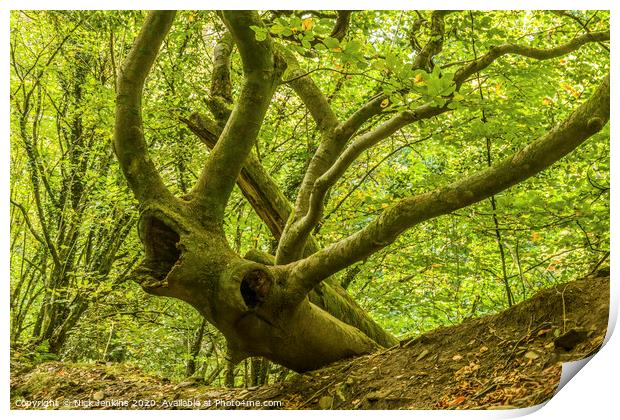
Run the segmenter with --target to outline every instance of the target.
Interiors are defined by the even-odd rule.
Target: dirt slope
[[[542,291],[530,299],[497,315],[468,320],[457,326],[438,329],[411,340],[405,340],[398,346],[370,355],[341,362],[320,370],[302,375],[297,375],[283,383],[265,386],[257,389],[231,389],[207,387],[191,382],[176,383],[144,374],[130,365],[82,365],[54,362],[42,364],[28,371],[20,371],[18,363],[12,366],[11,391],[12,408],[23,408],[24,400],[48,400],[48,408],[68,408],[77,406],[74,401],[63,407],[62,400],[80,400],[84,404],[106,408],[217,408],[257,408],[258,404],[274,406],[263,401],[278,401],[284,409],[433,409],[504,408],[525,407],[541,403],[554,395],[561,373],[561,362],[580,359],[594,353],[601,346],[606,331],[609,306],[609,271],[601,271],[595,275]]]

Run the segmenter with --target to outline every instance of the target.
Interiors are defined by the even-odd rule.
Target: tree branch
[[[578,24],[585,32],[590,33],[592,32],[587,28],[587,25],[590,21],[599,11],[595,11],[594,13],[585,23],[579,18],[568,11],[560,10],[556,10],[558,11],[553,11],[553,13],[560,16],[564,16],[569,18]],[[599,41],[598,43],[601,47],[609,52],[610,50],[608,46]]]
[[[139,202],[171,196],[160,177],[153,163],[149,158],[143,132],[141,101],[145,80],[154,62],[162,42],[170,28],[175,15],[175,11],[154,11],[148,15],[138,36],[121,70],[117,83],[116,112],[114,136],[114,148],[125,177]]]
[[[358,232],[298,262],[291,265],[291,287],[300,299],[312,288],[323,279],[389,245],[405,230],[426,220],[449,213],[494,195],[542,171],[572,151],[590,137],[600,131],[609,120],[610,104],[609,77],[608,75],[591,98],[576,109],[570,116],[547,133],[531,143],[525,148],[492,167],[433,191],[404,199],[387,209],[374,221]]]
[[[337,16],[335,24],[330,35],[330,37],[338,39],[340,41],[346,36],[350,23],[350,19],[353,11],[349,10],[337,10]]]
[[[588,43],[606,41],[610,39],[610,31],[601,31],[599,32],[592,32],[578,37],[565,44],[549,49],[541,49],[518,45],[510,44],[506,44],[491,48],[488,53],[459,69],[455,74],[454,79],[458,89],[470,76],[484,69],[490,65],[498,58],[504,55],[510,54],[514,54],[539,60],[545,60],[559,57],[567,54],[575,50]]]
[[[342,132],[344,136],[352,137],[362,126],[367,121],[374,116],[380,114],[385,107],[384,102],[388,97],[383,92],[376,94],[361,107],[357,110],[345,121],[341,124],[339,128]]]
[[[243,194],[259,216],[267,226],[275,238],[279,240],[291,210],[291,205],[279,189],[276,183],[269,175],[253,152],[248,155],[238,178],[237,183]],[[188,119],[181,119],[195,135],[210,149],[214,148],[223,129],[216,123],[198,114],[194,114]]]
[[[310,76],[305,71],[301,69],[294,55],[286,49],[278,51],[279,55],[285,62],[287,66],[287,78],[284,82],[289,84],[295,91],[311,114],[320,132],[326,135],[330,135],[333,130],[339,123],[337,118],[327,100],[321,91],[316,85]]]
[[[230,73],[231,56],[234,45],[231,34],[227,31],[219,39],[214,49],[213,66],[211,78],[210,95],[208,102],[209,107],[212,113],[221,125],[224,125],[230,115],[233,100],[232,95],[232,85]]]
[[[278,245],[276,260],[278,264],[285,264],[294,261],[303,255],[307,237],[299,238],[295,225],[308,211],[310,203],[310,196],[315,182],[333,163],[341,153],[348,139],[337,128],[334,124],[335,116],[333,121],[331,118],[327,124],[323,123],[322,139],[306,170],[296,199],[293,216],[289,218]],[[325,103],[326,107],[322,105],[315,110],[316,114],[320,112],[331,114],[331,109],[321,93],[321,97]]]
[[[246,159],[256,139],[273,94],[277,75],[271,41],[269,37],[262,41],[256,41],[254,32],[249,26],[264,26],[256,12],[246,11],[224,11],[221,16],[238,48],[242,59],[245,80],[238,100],[225,126],[217,143],[213,149],[192,193],[194,203],[201,207],[207,219],[219,224],[223,218],[226,204]]]
[[[322,217],[325,199],[327,192],[336,182],[361,153],[388,137],[404,126],[420,120],[427,119],[445,112],[448,108],[444,107],[440,108],[424,105],[413,111],[401,112],[372,131],[361,136],[348,146],[329,169],[315,181],[310,196],[308,210],[303,218],[291,226],[291,231],[295,236],[297,241],[305,242],[314,228]]]
[[[48,246],[52,244],[49,244],[37,233],[32,224],[28,215],[27,211],[21,204],[17,202],[10,198],[10,203],[12,204],[20,210],[23,216],[25,222],[28,228],[28,229],[35,239],[43,245],[49,247],[50,249],[53,248]],[[55,253],[55,249],[51,251]]]
[[[442,51],[443,47],[445,28],[444,17],[452,11],[446,10],[437,10],[432,12],[431,19],[431,30],[429,42],[425,45],[415,57],[413,65],[413,69],[424,69],[428,71],[432,70],[432,58]]]
[[[447,10],[440,10],[438,11],[433,11],[431,17],[431,30],[429,42],[416,54],[412,67],[414,70],[423,69],[428,71],[432,70],[432,58],[441,52],[443,47],[445,28],[444,20],[445,16],[452,12]],[[348,136],[353,136],[356,131],[367,121],[374,116],[380,114],[385,106],[383,102],[388,99],[387,95],[381,93],[374,96],[365,104],[350,116],[340,127]]]

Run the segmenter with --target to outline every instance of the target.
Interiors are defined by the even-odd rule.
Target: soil
[[[457,326],[441,328],[412,339],[401,341],[400,345],[365,356],[343,361],[313,372],[294,376],[284,382],[253,389],[215,388],[188,381],[178,383],[145,374],[129,364],[78,364],[50,362],[28,367],[13,359],[11,369],[11,408],[23,408],[23,401],[48,401],[46,408],[132,408],[136,409],[201,408],[366,409],[505,409],[531,406],[544,402],[554,395],[560,378],[562,362],[577,360],[594,354],[602,345],[607,327],[609,308],[609,272],[608,268],[582,279],[556,286],[539,292],[530,299],[496,315],[470,319]],[[118,406],[119,402],[126,401],[127,407]]]

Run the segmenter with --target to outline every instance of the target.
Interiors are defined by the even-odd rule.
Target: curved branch
[[[590,137],[600,131],[609,122],[610,102],[609,76],[607,76],[592,97],[580,106],[566,119],[551,130],[518,152],[492,167],[433,191],[404,199],[387,209],[374,221],[358,232],[298,262],[291,265],[291,287],[296,295],[301,298],[324,278],[366,257],[390,244],[405,230],[426,220],[449,213],[494,195],[542,171],[572,151]]]
[[[467,78],[489,66],[498,58],[504,55],[510,54],[514,54],[538,60],[545,60],[559,57],[567,54],[575,50],[588,43],[606,41],[610,39],[610,31],[601,31],[599,32],[591,32],[575,38],[568,43],[549,49],[541,49],[518,45],[510,44],[506,44],[491,48],[488,53],[476,60],[461,68],[455,73],[454,80],[458,88]]]
[[[339,124],[338,119],[321,90],[316,85],[308,73],[301,69],[294,55],[286,49],[282,49],[278,53],[287,66],[287,79],[283,82],[290,85],[297,94],[311,114],[320,132],[327,135]]]
[[[238,100],[192,192],[193,202],[203,209],[205,218],[219,225],[223,218],[226,204],[243,166],[246,158],[249,154],[258,134],[273,94],[277,75],[271,41],[269,37],[262,41],[256,41],[254,32],[249,26],[264,26],[256,12],[248,11],[223,11],[222,18],[238,47],[242,60],[245,80]]]
[[[337,10],[337,16],[335,24],[330,35],[330,37],[338,39],[340,41],[346,36],[350,23],[350,19],[353,12],[352,10]]]
[[[559,16],[563,16],[567,17],[575,22],[587,33],[591,33],[591,31],[587,28],[587,24],[591,21],[591,19],[595,17],[598,12],[599,11],[595,11],[593,15],[584,23],[581,19],[567,11],[561,10],[553,11],[553,13]],[[608,46],[599,41],[598,44],[604,49],[609,52],[611,51]]]
[[[219,122],[224,125],[230,115],[233,100],[232,95],[232,85],[230,73],[230,59],[234,45],[232,37],[229,32],[225,32],[218,41],[215,47],[213,57],[213,68],[211,77],[210,96],[208,103],[210,109],[212,113]]]
[[[342,132],[344,136],[352,137],[362,126],[367,121],[374,116],[380,114],[385,107],[385,101],[388,97],[387,95],[381,92],[376,94],[362,106],[358,109],[345,121],[338,127]]]
[[[432,58],[442,51],[444,42],[445,26],[444,20],[445,16],[453,12],[446,10],[432,11],[431,20],[431,29],[429,42],[416,54],[412,67],[413,70],[423,69],[428,71],[432,70]],[[381,93],[374,96],[365,104],[349,117],[341,126],[342,131],[351,136],[367,121],[374,116],[380,114],[385,107],[384,102],[389,96]]]
[[[171,194],[167,189],[148,154],[143,131],[141,101],[145,80],[155,60],[163,40],[170,28],[175,15],[175,11],[154,11],[148,15],[136,40],[120,72],[117,84],[116,109],[114,137],[114,149],[126,179],[139,202],[143,203],[150,199],[172,198]]]
[[[55,253],[55,249],[51,249],[54,247],[51,247],[52,243],[47,242],[37,233],[32,224],[28,215],[27,211],[21,204],[17,202],[10,198],[10,203],[19,209],[23,216],[25,222],[28,228],[28,229],[35,239],[43,245],[46,246],[52,250],[52,253]]]
[[[586,44],[594,42],[599,43],[610,40],[610,31],[603,31],[599,32],[591,32],[578,37],[565,44],[549,49],[541,49],[518,45],[508,44],[491,48],[488,53],[457,70],[454,79],[458,90],[463,83],[471,76],[492,64],[495,60],[504,55],[515,54],[539,60],[543,60],[555,58],[568,54]],[[353,135],[366,121],[378,114],[383,110],[382,103],[388,97],[382,93],[374,96],[365,104],[348,118],[339,128]],[[429,65],[431,58],[440,52],[443,46],[443,33],[445,29],[443,23],[443,18],[449,11],[442,11],[440,15],[433,14],[433,24],[434,29],[432,35],[436,40],[428,43],[416,57],[414,69],[419,69]]]
[[[452,11],[446,10],[438,10],[432,12],[431,19],[431,27],[430,40],[420,51],[415,57],[413,65],[413,69],[424,69],[429,71],[432,70],[432,58],[442,51],[443,47],[445,28],[444,17]]]
[[[290,227],[299,243],[304,243],[322,217],[325,199],[327,192],[337,181],[362,152],[370,148],[408,124],[438,115],[446,111],[447,107],[437,108],[428,105],[424,105],[413,111],[401,112],[372,131],[361,136],[348,146],[329,169],[315,181],[310,196],[308,210],[304,217]]]

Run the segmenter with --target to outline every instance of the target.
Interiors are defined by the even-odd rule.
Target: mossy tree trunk
[[[275,47],[269,36],[259,41],[251,27],[264,27],[257,13],[245,11],[226,11],[219,14],[229,33],[222,42],[235,44],[243,62],[244,80],[231,112],[223,111],[232,99],[223,92],[214,115],[221,120],[211,127],[215,137],[210,155],[194,188],[185,197],[175,197],[168,191],[148,155],[141,118],[141,101],[144,82],[175,16],[173,11],[149,13],[119,76],[114,147],[125,176],[142,208],[138,231],[146,254],[134,277],[147,293],[177,298],[191,304],[226,337],[233,363],[250,356],[261,356],[301,373],[344,358],[364,354],[396,342],[364,313],[332,278],[337,272],[391,244],[405,230],[421,222],[481,201],[543,170],[600,130],[609,120],[609,78],[605,79],[597,91],[564,121],[509,158],[485,170],[438,189],[397,202],[357,233],[321,249],[311,238],[311,232],[321,220],[327,190],[338,180],[351,163],[362,153],[406,125],[448,112],[450,108],[426,104],[415,110],[399,112],[375,128],[356,136],[357,129],[383,110],[383,97],[374,97],[342,123],[308,74],[301,73],[293,58]],[[281,199],[281,195],[251,152],[272,97],[286,69],[287,79],[316,121],[322,139],[306,173],[293,207]],[[258,255],[239,256],[227,242],[223,230],[224,210],[235,183],[239,183],[248,199],[279,240],[275,259]],[[458,89],[470,75],[483,69],[504,54],[518,54],[538,60],[570,53],[586,43],[609,39],[608,33],[593,33],[551,50],[540,50],[506,44],[457,70],[454,81]],[[441,49],[446,11],[433,14],[432,41],[422,50],[415,65],[424,69]],[[215,91],[228,90],[226,67],[233,48],[217,49],[217,79],[211,88]]]

